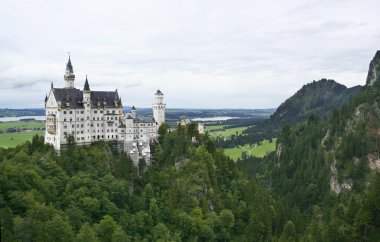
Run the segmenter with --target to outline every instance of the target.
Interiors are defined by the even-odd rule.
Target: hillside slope
[[[221,139],[217,140],[217,145],[224,148],[232,148],[238,145],[251,144],[259,142],[265,139],[269,140],[278,136],[282,126],[286,124],[295,125],[305,121],[312,115],[316,115],[320,117],[324,117],[332,110],[340,107],[346,103],[349,99],[355,95],[361,90],[362,86],[357,86],[349,88],[336,82],[333,80],[322,79],[305,85],[276,109],[275,113],[271,115],[269,120],[244,130],[242,134],[234,136],[226,140]]]
[[[288,123],[301,122],[307,120],[308,117],[313,114],[321,116],[325,116],[332,109],[340,107],[345,103],[362,88],[359,86],[349,88],[336,82],[333,80],[322,79],[305,85],[291,97],[289,98],[277,108],[276,112],[271,116],[270,121],[276,123]]]
[[[345,105],[331,113],[326,120],[321,120],[317,115],[312,115],[307,121],[292,128],[288,125],[284,126],[277,141],[277,150],[263,159],[254,159],[242,161],[239,166],[247,171],[248,175],[258,178],[273,191],[274,196],[279,197],[284,207],[284,211],[293,210],[292,214],[287,214],[287,218],[294,224],[298,231],[302,231],[299,235],[302,240],[311,241],[380,241],[380,116],[380,75],[368,84]],[[380,56],[379,51],[371,63],[378,63]],[[371,64],[369,74],[372,70],[377,67]]]

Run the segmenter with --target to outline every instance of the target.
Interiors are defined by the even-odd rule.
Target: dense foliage
[[[78,147],[73,144],[58,156],[52,148],[43,144],[43,138],[36,135],[32,141],[12,149],[0,149],[0,195],[1,235],[2,241],[227,241],[231,240],[246,241],[269,240],[281,235],[282,229],[278,222],[275,201],[252,180],[245,179],[238,171],[235,163],[225,156],[222,150],[216,148],[213,140],[196,132],[194,125],[180,127],[174,132],[169,132],[164,128],[160,128],[160,143],[155,145],[155,162],[148,168],[141,161],[138,171],[126,156],[118,153],[114,145],[102,142],[95,143],[90,147]],[[196,137],[196,143],[192,143],[192,137]]]
[[[246,171],[250,176],[259,180],[261,184],[271,190],[273,195],[288,214],[299,240],[304,241],[380,241],[380,235],[380,180],[379,169],[374,162],[380,158],[380,144],[379,140],[380,120],[380,82],[376,82],[373,87],[367,86],[340,109],[336,109],[324,120],[315,115],[310,116],[307,122],[298,125],[292,128],[288,125],[284,126],[277,141],[277,151],[262,159],[252,158],[239,162],[239,166]]]

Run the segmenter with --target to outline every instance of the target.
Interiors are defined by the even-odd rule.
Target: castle
[[[83,91],[74,87],[75,77],[70,57],[69,57],[64,78],[65,84],[65,88],[56,88],[51,83],[51,89],[45,99],[46,125],[45,138],[45,143],[50,144],[58,151],[63,147],[73,141],[78,145],[87,145],[99,140],[108,141],[117,141],[119,148],[131,157],[136,167],[140,159],[144,159],[149,166],[151,159],[150,145],[157,137],[158,127],[165,122],[165,114],[166,104],[163,103],[163,94],[159,89],[155,94],[155,102],[152,107],[153,109],[153,118],[143,118],[137,117],[136,109],[133,105],[129,114],[124,114],[122,102],[117,90],[113,91],[91,91],[87,76],[86,77]]]

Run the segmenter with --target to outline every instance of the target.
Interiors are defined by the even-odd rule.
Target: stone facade
[[[153,105],[154,118],[139,118],[136,114],[136,109],[132,107],[131,112],[125,116],[122,103],[117,90],[113,91],[91,91],[87,76],[83,90],[77,89],[74,85],[75,77],[70,57],[66,67],[66,72],[64,76],[65,84],[65,88],[55,88],[52,83],[49,93],[45,99],[46,122],[45,143],[51,144],[58,151],[69,143],[70,139],[78,145],[88,145],[93,142],[101,140],[106,141],[117,141],[120,148],[131,157],[135,165],[138,165],[139,159],[144,159],[148,165],[151,162],[150,145],[157,137],[157,132],[159,125],[165,121],[165,112],[166,106],[163,102],[163,93],[158,90],[155,95],[155,102]]]

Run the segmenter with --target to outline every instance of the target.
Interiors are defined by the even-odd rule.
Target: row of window
[[[117,111],[113,110],[105,110],[107,111],[104,113],[108,114],[112,114],[110,113],[114,114],[116,113],[117,115]],[[63,113],[64,114],[73,114],[73,111],[68,111],[64,110]],[[76,113],[79,114],[84,114],[84,112],[82,109],[81,111],[77,110]],[[94,110],[93,113],[96,114],[98,113],[98,110]],[[103,110],[99,110],[99,113],[103,114]],[[56,110],[55,113],[56,115]],[[49,111],[48,113],[50,113]]]

